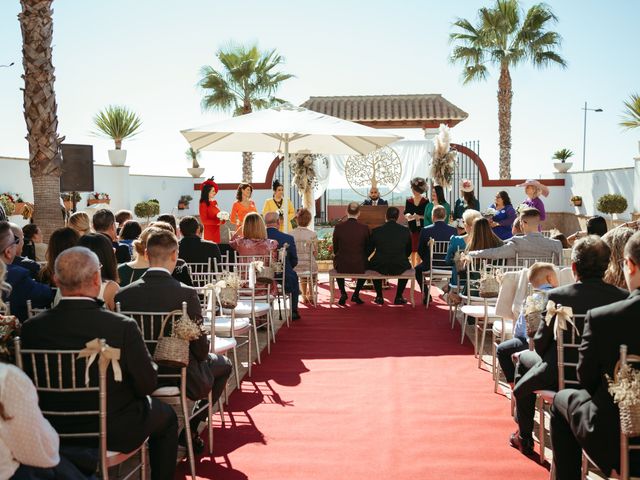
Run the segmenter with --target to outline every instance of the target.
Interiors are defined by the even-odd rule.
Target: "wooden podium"
[[[382,225],[386,222],[386,212],[388,207],[387,205],[371,206],[367,205],[367,206],[362,205],[360,208],[360,215],[358,221],[362,222],[368,226],[370,230]]]

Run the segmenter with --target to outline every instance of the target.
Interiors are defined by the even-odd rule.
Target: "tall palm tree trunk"
[[[61,167],[60,144],[64,139],[59,137],[57,131],[57,107],[54,89],[54,68],[52,62],[52,46],[53,24],[51,4],[53,0],[21,0],[22,11],[18,16],[21,27],[23,42],[23,62],[25,86],[24,91],[24,113],[27,129],[27,139],[29,146],[29,164],[34,196],[34,221],[40,226],[46,242],[52,231],[64,224],[60,204],[60,183]]]
[[[511,112],[513,92],[512,91],[512,83],[508,66],[502,64],[499,80],[499,87],[497,95],[498,101],[499,141],[499,171],[500,179],[511,179],[510,162],[511,138]]]
[[[252,168],[253,152],[242,152],[242,183],[252,183],[252,176],[253,172]]]

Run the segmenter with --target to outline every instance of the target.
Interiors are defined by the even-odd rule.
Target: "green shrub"
[[[140,202],[135,205],[134,210],[135,215],[140,218],[147,218],[147,223],[149,223],[151,217],[156,216],[160,214],[160,205],[158,201],[154,199],[146,201]]]
[[[618,194],[605,194],[599,198],[596,205],[596,209],[601,212],[607,214],[617,214],[622,213],[626,210],[628,206],[628,202],[622,195]]]

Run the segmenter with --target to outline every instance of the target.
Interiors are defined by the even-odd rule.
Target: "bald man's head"
[[[267,212],[264,217],[265,223],[267,227],[275,227],[279,226],[280,218],[279,213],[277,212]]]

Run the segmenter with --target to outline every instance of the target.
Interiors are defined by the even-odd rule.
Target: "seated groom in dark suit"
[[[452,236],[457,234],[456,228],[447,224],[445,220],[446,216],[446,211],[443,206],[439,205],[433,208],[432,215],[432,224],[426,227],[421,230],[418,245],[418,254],[422,260],[420,264],[416,265],[415,270],[415,274],[419,287],[423,289],[423,272],[429,271],[430,265],[430,257],[429,240],[432,239],[435,241],[449,241]],[[425,297],[424,302],[427,302]]]
[[[141,278],[123,288],[115,297],[115,302],[119,302],[122,311],[167,312],[181,309],[183,301],[187,303],[188,317],[197,323],[202,324],[202,313],[200,301],[196,290],[177,281],[171,274],[175,267],[177,260],[178,243],[174,234],[166,230],[158,229],[150,234],[147,240],[146,251],[150,267]],[[208,392],[212,391],[214,403],[220,398],[232,370],[231,362],[223,356],[211,353],[206,333],[203,331],[200,337],[189,344],[189,362],[187,378],[187,392],[191,400],[206,399]],[[204,452],[204,443],[197,433],[199,423],[207,419],[206,409],[190,420],[194,452],[198,454]],[[190,375],[189,372],[198,370],[205,365],[209,368],[211,375],[208,379],[201,375]],[[185,446],[186,442],[183,430],[178,443]],[[158,334],[160,326],[157,322],[154,326]],[[196,410],[204,405],[196,403]]]
[[[22,346],[27,349],[79,350],[85,348],[85,344],[97,338],[103,338],[109,346],[120,349],[120,366],[123,374],[121,382],[115,382],[112,368],[108,368],[107,385],[107,448],[112,451],[129,452],[139,447],[148,436],[152,480],[173,479],[177,454],[177,418],[171,407],[148,396],[157,388],[157,371],[143,340],[137,324],[127,317],[104,309],[102,302],[95,300],[101,289],[100,263],[96,255],[85,247],[73,247],[61,253],[55,261],[55,280],[63,296],[57,306],[38,315],[25,322],[21,332]],[[70,411],[87,410],[88,405],[75,393],[72,398],[56,393],[41,392],[40,405],[42,410],[63,408]],[[61,433],[72,433],[98,429],[98,425],[88,425],[85,417],[66,416],[49,418],[55,430]],[[88,446],[84,438],[81,446]],[[71,438],[63,441],[72,443]]]
[[[533,436],[536,390],[553,390],[558,389],[557,346],[554,334],[556,318],[552,318],[549,324],[542,320],[534,337],[535,351],[525,350],[520,353],[516,367],[514,394],[516,405],[518,431],[511,435],[510,444],[528,456],[533,453]],[[572,308],[574,314],[585,314],[593,308],[619,301],[627,296],[628,292],[603,281],[604,274],[609,264],[611,250],[598,236],[589,236],[574,243],[571,266],[576,283],[548,290],[548,300],[560,305]],[[566,358],[565,362],[575,362],[578,358]],[[576,327],[582,331],[580,321]]]
[[[620,472],[620,435],[619,410],[608,391],[606,376],[613,378],[615,366],[619,359],[620,344],[627,345],[629,354],[640,355],[640,258],[640,232],[636,232],[627,242],[624,251],[624,275],[630,294],[626,299],[590,310],[586,316],[579,354],[577,373],[582,389],[565,389],[555,395],[551,412],[551,435],[556,477],[563,480],[579,480],[581,476],[581,454],[582,448],[607,477],[613,469]],[[634,477],[640,474],[640,463],[632,451],[630,472]]]
[[[6,281],[11,285],[12,289],[8,295],[4,294],[4,300],[10,303],[11,312],[23,323],[27,318],[27,300],[31,300],[33,308],[45,308],[49,307],[54,298],[54,292],[49,286],[36,281],[33,279],[29,270],[13,263],[16,256],[16,251],[19,242],[19,238],[15,236],[8,221],[0,222],[0,260],[7,266],[7,272]]]
[[[298,309],[298,303],[300,291],[298,276],[294,269],[298,263],[297,252],[294,237],[279,230],[280,224],[280,218],[278,212],[270,212],[265,215],[265,222],[267,229],[267,237],[278,242],[279,249],[288,243],[285,270],[285,289],[286,293],[291,293],[292,320],[297,320],[301,318]]]
[[[369,192],[369,197],[361,204],[364,206],[387,206],[388,202],[380,197],[379,191],[376,186],[372,186]]]
[[[366,270],[369,256],[371,252],[370,239],[370,234],[368,226],[358,221],[360,206],[355,202],[350,202],[347,207],[347,219],[337,224],[334,229],[332,239],[334,257],[333,261],[335,270],[339,273],[363,274]],[[363,300],[359,297],[359,293],[365,283],[365,279],[358,279],[351,300],[357,304],[364,304]],[[341,294],[338,304],[344,306],[348,297],[346,291],[344,278],[338,278],[337,283]]]
[[[386,214],[386,223],[382,226],[376,228],[372,231],[371,244],[375,252],[369,264],[369,268],[384,275],[396,275],[412,269],[408,259],[412,250],[410,233],[408,228],[398,224],[399,210],[395,207],[388,207]],[[408,279],[399,279],[394,304],[399,305],[408,303],[402,296],[407,283]],[[375,303],[382,305],[384,301],[382,294],[382,280],[373,280],[376,293]]]
[[[211,261],[212,268],[214,263],[214,258],[217,262],[221,262],[221,253],[217,244],[211,241],[203,240],[198,234],[199,224],[196,218],[192,216],[185,216],[180,220],[179,227],[183,237],[179,242],[179,250],[178,257],[189,263],[207,263]]]

